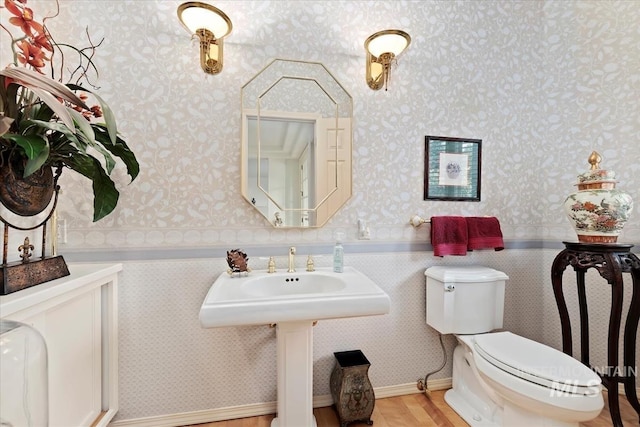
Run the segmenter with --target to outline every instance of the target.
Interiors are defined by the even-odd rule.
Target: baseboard
[[[120,420],[110,423],[108,427],[174,427],[213,422],[275,413],[277,406],[276,402],[260,403],[213,409],[157,416],[125,420]],[[412,394],[421,392],[414,383],[373,388],[377,399]],[[429,390],[435,390],[451,388],[451,378],[429,380]],[[313,407],[325,407],[334,404],[331,395],[314,396]]]
[[[275,413],[277,406],[276,401],[244,405],[173,414],[126,420],[120,420],[110,423],[108,427],[176,427],[227,420],[271,414]],[[422,393],[417,387],[415,382],[397,385],[373,388],[377,399],[413,394]],[[430,390],[442,390],[451,388],[452,383],[451,378],[429,380],[428,386]],[[334,403],[331,395],[314,396],[313,403],[314,408],[330,406]],[[619,384],[619,394],[624,395],[624,386]],[[636,394],[640,395],[639,387]]]
[[[252,404],[190,412],[171,414],[149,417],[125,420],[119,420],[111,423],[108,427],[174,427],[228,420],[240,418],[257,416],[274,413],[276,412],[276,402],[268,402],[262,403]]]

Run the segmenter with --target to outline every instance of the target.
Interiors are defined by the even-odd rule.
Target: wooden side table
[[[572,333],[569,315],[563,292],[563,273],[567,266],[571,265],[576,273],[580,324],[581,362],[589,367],[589,335],[587,302],[585,286],[585,274],[588,269],[595,268],[611,287],[612,296],[608,330],[608,345],[607,349],[608,369],[604,372],[598,372],[608,392],[609,409],[614,426],[623,427],[619,409],[618,384],[623,384],[626,397],[640,417],[640,405],[635,388],[637,367],[635,366],[636,346],[636,337],[640,316],[640,261],[636,255],[629,251],[634,245],[626,244],[598,244],[563,242],[566,248],[557,255],[552,265],[552,285],[560,316],[562,335],[563,352],[572,356]],[[632,278],[632,297],[624,328],[623,349],[623,366],[620,370],[618,354],[624,286],[622,273],[630,273]]]

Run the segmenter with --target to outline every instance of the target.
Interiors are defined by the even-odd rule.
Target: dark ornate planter
[[[51,167],[43,167],[26,178],[23,175],[23,165],[19,164],[23,160],[6,159],[9,155],[4,155],[5,159],[0,158],[0,162],[4,164],[0,170],[0,201],[7,209],[16,214],[22,216],[33,216],[43,211],[49,204],[54,193],[55,183],[53,172]]]
[[[330,378],[330,386],[335,408],[338,414],[341,427],[345,427],[351,422],[364,422],[369,425],[373,424],[371,417],[375,403],[374,391],[368,377],[369,361],[359,349],[354,351],[334,352],[336,363]]]

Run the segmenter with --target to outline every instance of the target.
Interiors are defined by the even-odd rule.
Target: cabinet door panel
[[[50,427],[89,426],[101,413],[101,316],[100,289],[98,288],[48,310],[45,314],[44,333],[48,347],[49,361],[49,403]]]

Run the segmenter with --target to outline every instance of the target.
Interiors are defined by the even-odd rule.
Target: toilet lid
[[[577,360],[570,356],[555,349],[509,332],[498,332],[474,336],[474,346],[480,356],[498,368],[523,379],[548,387],[578,394],[593,394],[593,386],[600,384],[601,380],[597,374]]]

